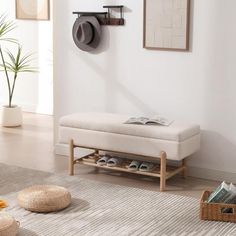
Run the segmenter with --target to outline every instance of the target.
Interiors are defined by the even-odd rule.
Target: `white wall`
[[[236,0],[202,0],[192,1],[191,46],[191,51],[186,53],[176,52],[147,50],[142,48],[143,22],[143,0],[98,1],[90,0],[55,0],[54,14],[55,84],[55,134],[57,138],[58,119],[62,116],[70,113],[84,111],[101,111],[136,114],[148,114],[161,113],[171,117],[193,123],[200,123],[202,130],[202,150],[188,160],[191,167],[192,175],[214,178],[214,170],[219,170],[218,174],[228,172],[228,180],[232,173],[236,173],[236,137],[235,133],[236,127],[236,45],[236,27],[232,27],[236,19]],[[102,10],[102,4],[122,4],[126,6],[125,13],[126,25],[118,27],[103,27],[103,37],[101,46],[96,52],[92,53],[83,52],[76,48],[72,40],[71,31],[76,16],[72,15],[72,11],[80,10],[91,11]]]
[[[52,114],[53,110],[53,78],[52,57],[53,59],[52,50],[52,21],[42,21],[20,20],[16,20],[17,28],[11,33],[11,37],[17,38],[22,45],[25,53],[35,53],[34,58],[35,58],[34,65],[39,68],[39,73],[28,73],[20,74],[18,81],[17,81],[15,93],[13,100],[13,104],[21,105],[25,111],[42,113],[47,114]],[[15,0],[0,0],[0,14],[7,14],[9,20],[10,19],[15,20]],[[0,79],[0,104],[6,104],[8,100],[8,92],[5,79]],[[8,45],[9,48],[14,48],[14,45]],[[3,74],[0,74],[1,78],[3,78]]]

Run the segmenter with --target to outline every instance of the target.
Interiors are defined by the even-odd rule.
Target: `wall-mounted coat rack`
[[[73,14],[77,14],[79,16],[77,17],[86,16],[95,16],[98,20],[101,25],[124,25],[125,23],[125,21],[123,17],[123,5],[107,5],[102,7],[107,9],[107,12],[73,12]],[[115,18],[111,17],[111,13],[112,9],[119,9],[120,11],[120,18]]]

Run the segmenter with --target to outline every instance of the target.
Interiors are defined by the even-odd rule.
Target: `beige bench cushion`
[[[167,158],[173,160],[181,160],[197,151],[200,145],[200,129],[198,125],[192,125],[182,124],[178,122],[173,122],[169,127],[159,126],[151,126],[133,125],[123,124],[130,117],[116,114],[98,113],[81,113],[79,114],[73,114],[61,118],[59,132],[59,142],[63,144],[69,143],[70,139],[73,139],[75,144],[79,146],[122,152],[153,157],[158,157],[160,151],[167,151]]]
[[[200,133],[200,127],[197,125],[191,125],[175,121],[169,126],[148,125],[144,126],[145,125],[124,124],[124,122],[128,120],[131,116],[106,113],[80,113],[76,114],[72,114],[67,116],[62,117],[60,121],[60,126],[67,127],[83,129],[88,130],[98,131],[110,133],[126,135],[141,137],[174,141],[183,141],[191,137]]]

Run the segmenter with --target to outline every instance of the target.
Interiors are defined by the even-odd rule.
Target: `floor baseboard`
[[[220,182],[225,181],[229,183],[236,183],[236,173],[229,172],[217,170],[202,168],[192,166],[188,166],[188,171],[189,176],[199,178],[205,179],[209,180],[220,181]]]

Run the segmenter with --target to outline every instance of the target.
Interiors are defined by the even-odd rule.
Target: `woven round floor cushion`
[[[19,229],[19,225],[14,218],[6,213],[0,213],[0,236],[15,236],[17,234]]]
[[[36,185],[38,186],[33,186],[25,189],[19,192],[18,197],[18,204],[23,208],[30,211],[35,212],[44,213],[58,211],[63,209],[69,206],[71,202],[71,195],[68,190],[63,187],[51,185]]]

